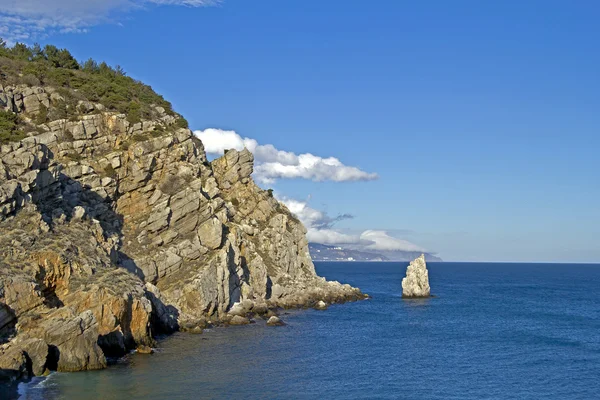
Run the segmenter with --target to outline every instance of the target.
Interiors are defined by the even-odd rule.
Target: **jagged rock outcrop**
[[[425,257],[423,254],[411,262],[410,263],[406,271],[406,276],[402,281],[402,297],[407,298],[419,298],[430,297],[430,290],[428,272],[425,261]]]
[[[131,124],[126,115],[105,111],[103,105],[81,102],[78,108],[80,114],[38,125],[25,139],[0,146],[0,344],[0,367],[13,377],[36,376],[48,370],[70,371],[103,368],[107,357],[124,355],[130,349],[152,347],[154,335],[180,329],[199,333],[209,323],[245,324],[254,313],[266,315],[276,307],[310,307],[365,298],[358,289],[318,277],[309,254],[305,228],[286,208],[252,181],[253,159],[251,152],[230,150],[221,158],[208,163],[202,143],[187,129],[175,127],[176,118],[157,106],[153,119]],[[60,94],[52,88],[0,87],[0,107],[17,113],[28,122],[45,107],[51,111]]]

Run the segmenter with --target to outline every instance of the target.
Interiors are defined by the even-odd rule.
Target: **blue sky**
[[[468,1],[405,1],[227,0],[215,6],[197,7],[152,4],[185,2],[177,0],[137,1],[138,8],[123,0],[90,0],[90,10],[78,9],[75,17],[37,0],[2,0],[0,7],[0,32],[21,32],[23,41],[49,43],[69,48],[78,59],[93,58],[122,66],[130,75],[154,86],[188,119],[193,130],[228,130],[284,151],[337,158],[345,165],[378,175],[378,179],[337,182],[279,178],[260,185],[274,188],[279,197],[303,203],[304,211],[317,211],[321,219],[347,213],[354,216],[326,229],[357,238],[365,230],[383,231],[399,240],[439,254],[444,260],[600,262],[600,51],[600,3],[593,1],[516,1],[494,2]],[[56,0],[67,7],[73,0]],[[55,22],[31,24],[46,18]],[[17,24],[7,14],[21,18]]]

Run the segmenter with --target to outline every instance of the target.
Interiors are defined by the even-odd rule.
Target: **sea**
[[[410,300],[401,298],[401,282],[407,262],[318,262],[315,267],[320,275],[359,287],[373,298],[364,301],[330,306],[327,311],[307,310],[289,311],[280,315],[287,325],[282,327],[267,327],[262,319],[248,326],[211,329],[199,335],[178,333],[160,340],[157,350],[153,355],[131,354],[103,371],[52,374],[18,386],[20,399],[379,399],[600,399],[600,265],[507,263],[428,263],[433,298]]]

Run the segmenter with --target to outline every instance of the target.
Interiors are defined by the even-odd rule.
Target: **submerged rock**
[[[266,304],[262,303],[264,304],[257,304],[253,306],[252,311],[255,314],[262,315],[266,315],[269,311],[269,310]]]
[[[228,313],[232,316],[238,316],[245,317],[248,312],[248,310],[240,303],[235,303],[230,309]]]
[[[269,326],[282,326],[286,324],[279,318],[280,317],[275,316],[272,316],[268,319],[267,324]]]
[[[142,354],[150,354],[154,353],[154,350],[150,347],[145,345],[141,345],[137,347],[136,352]]]
[[[230,325],[246,325],[250,323],[250,321],[248,318],[235,315],[229,322]]]
[[[430,297],[430,288],[424,253],[421,256],[410,262],[410,263],[406,271],[406,276],[402,281],[402,298],[419,298]]]
[[[314,308],[318,310],[326,310],[328,306],[327,305],[324,301],[320,300],[315,304]]]

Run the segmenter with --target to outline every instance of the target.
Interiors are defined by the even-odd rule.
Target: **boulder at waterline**
[[[250,321],[248,318],[239,316],[234,316],[229,322],[230,325],[246,325],[250,323]]]
[[[282,326],[286,324],[280,319],[280,318],[276,316],[271,316],[267,322],[268,327],[269,326]]]

